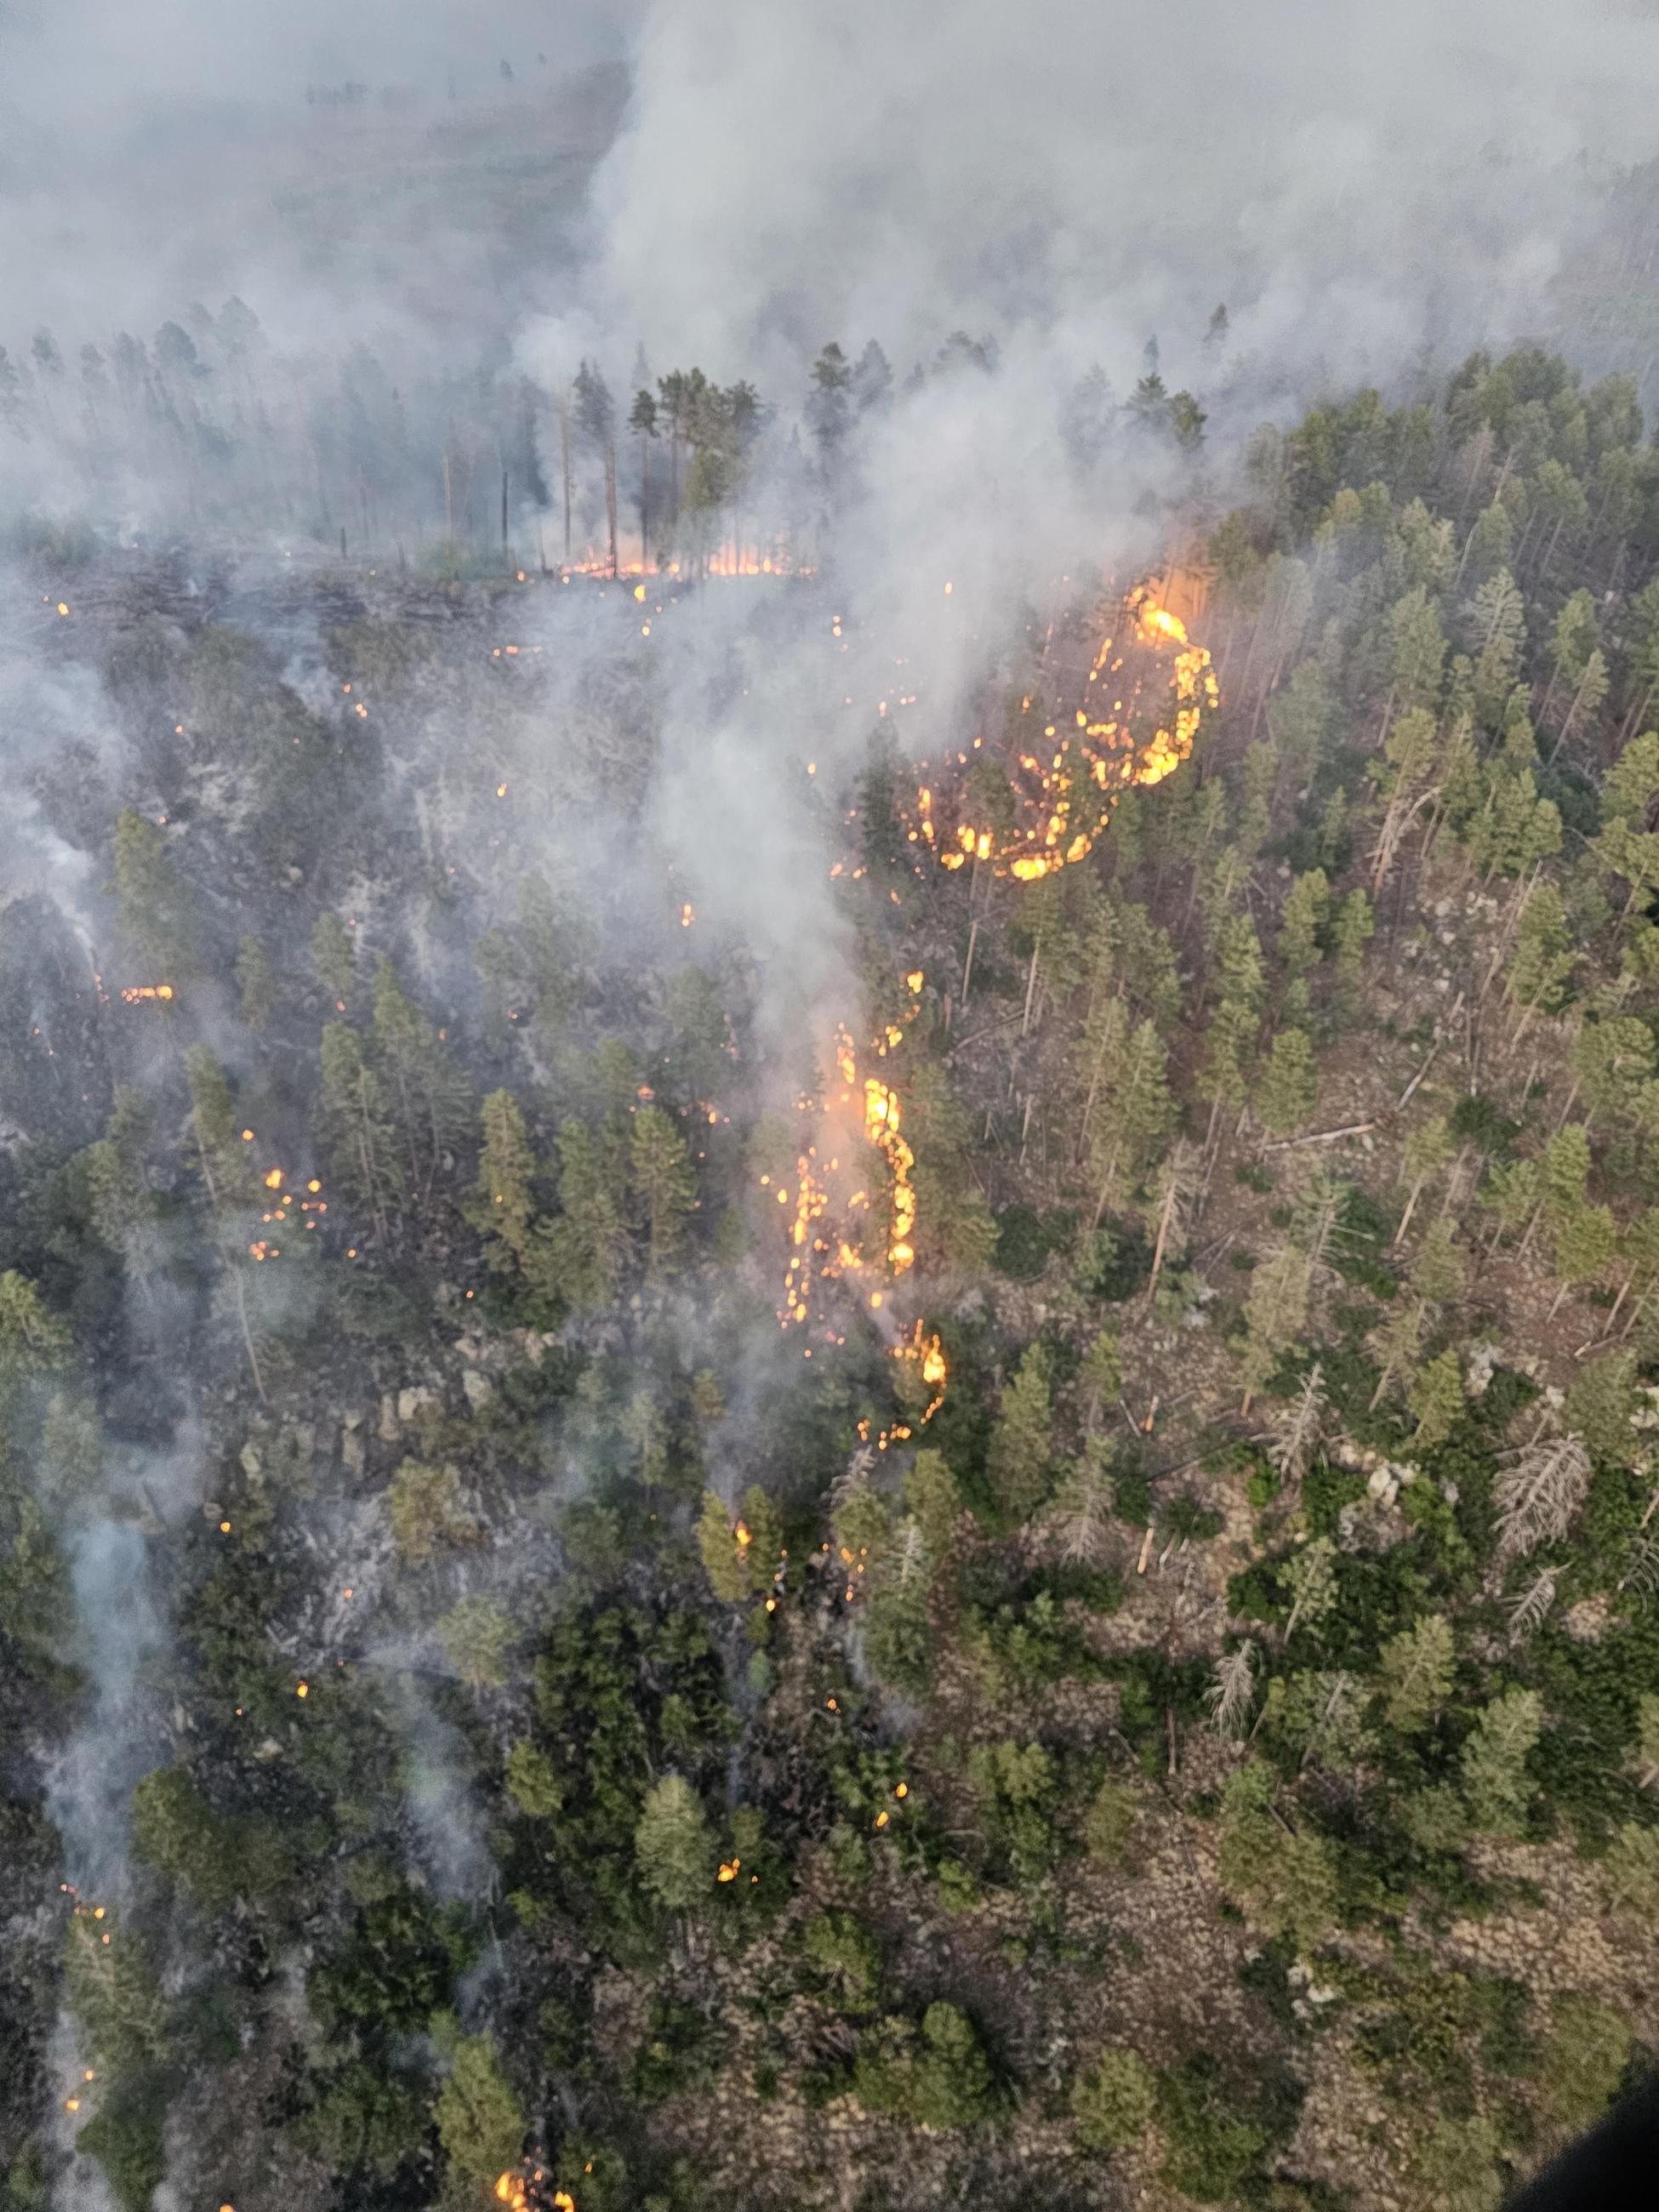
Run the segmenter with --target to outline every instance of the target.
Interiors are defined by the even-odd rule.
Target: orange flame
[[[1136,649],[1168,665],[1169,700],[1150,736],[1137,737],[1129,715],[1143,689],[1132,670],[1123,697],[1105,707],[1103,691],[1074,709],[1063,735],[1061,717],[1043,726],[1044,755],[1017,750],[1010,760],[1009,779],[1016,800],[1015,827],[1006,834],[963,817],[949,823],[941,818],[936,793],[926,785],[918,791],[915,838],[929,846],[946,870],[959,869],[970,860],[990,863],[994,873],[1024,882],[1036,881],[1085,859],[1104,830],[1123,789],[1160,782],[1189,757],[1204,714],[1218,705],[1219,693],[1208,649],[1190,641],[1184,623],[1144,588],[1130,596],[1124,611],[1129,627],[1124,651],[1113,659],[1114,637],[1105,637],[1086,680],[1086,689],[1119,674]]]

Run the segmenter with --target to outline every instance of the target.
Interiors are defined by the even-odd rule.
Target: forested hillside
[[[881,712],[845,785],[811,717],[778,720],[775,749],[817,793],[816,842],[754,870],[830,918],[853,987],[832,1012],[664,861],[664,725],[731,694],[779,641],[842,641],[836,575],[672,579],[656,569],[656,513],[726,514],[754,395],[673,419],[636,406],[647,570],[634,583],[445,559],[435,579],[358,564],[276,577],[27,532],[27,586],[64,694],[103,703],[27,781],[58,873],[0,912],[0,2205],[31,2212],[70,2173],[114,2200],[256,2212],[984,2206],[1486,2209],[1653,2064],[1659,2021],[1659,467],[1630,385],[1533,351],[1473,360],[1407,407],[1365,393],[1251,441],[1241,505],[1213,507],[1197,402],[1149,380],[1099,434],[1154,447],[1176,482],[1156,573],[1067,586],[1011,620],[951,755],[919,768]],[[833,461],[859,398],[839,350],[815,386],[813,465]],[[617,500],[616,410],[591,422],[602,569]],[[702,621],[727,624],[688,705],[671,641]],[[720,565],[726,520],[675,542],[685,569]]]

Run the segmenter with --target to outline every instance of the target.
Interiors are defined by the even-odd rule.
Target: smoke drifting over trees
[[[1659,2047],[1659,503],[1655,11],[1639,5],[1136,9],[696,0],[237,8],[76,1],[0,25],[0,2211],[578,2212],[1203,2203],[1490,2207]]]

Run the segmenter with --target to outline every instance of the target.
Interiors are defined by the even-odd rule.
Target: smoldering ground
[[[410,144],[390,91],[416,79],[441,103],[460,34],[441,10],[253,33],[232,15],[137,9],[72,79],[68,24],[44,25],[15,92],[31,109],[8,200],[20,313],[55,324],[59,353],[108,334],[116,263],[120,316],[151,327],[207,287],[248,294],[270,325],[257,380],[216,319],[133,384],[143,425],[126,443],[114,399],[89,433],[44,351],[33,356],[6,473],[38,507],[82,515],[104,547],[136,518],[194,542],[205,526],[353,545],[328,623],[236,613],[271,655],[268,702],[342,775],[310,817],[297,794],[249,858],[235,781],[241,728],[159,716],[175,673],[188,685],[198,615],[173,606],[149,628],[166,681],[102,759],[110,799],[167,816],[167,846],[228,945],[244,925],[266,933],[310,1027],[330,1014],[307,970],[306,927],[323,909],[358,921],[358,961],[397,957],[436,1017],[471,989],[465,948],[550,879],[595,951],[582,955],[606,1019],[629,1025],[647,1081],[659,1012],[635,976],[677,961],[719,971],[748,1025],[711,1108],[787,1100],[804,1061],[859,1005],[858,949],[831,889],[872,728],[921,753],[963,730],[985,676],[1012,662],[1024,607],[1055,608],[1081,575],[1157,559],[1170,510],[1206,501],[1227,441],[1287,393],[1545,322],[1578,239],[1595,230],[1616,164],[1644,156],[1652,25],[1626,12],[1434,15],[1199,8],[1153,38],[1127,9],[967,9],[945,22],[863,5],[848,15],[691,4],[602,26],[579,59],[626,59],[631,99],[589,195],[568,189],[539,234],[515,202],[503,253],[493,189],[447,216],[435,248],[405,199],[359,206],[331,240],[326,193],[247,237],[246,211],[294,175],[283,100],[367,82],[385,154]],[[495,482],[508,469],[514,546],[559,530],[555,387],[597,356],[618,392],[641,337],[655,358],[756,377],[779,411],[754,505],[779,535],[788,472],[811,482],[811,578],[618,580],[518,579],[494,537]],[[144,1573],[131,1528],[100,1522],[78,1548],[70,1584],[89,1632],[87,1716],[64,1759],[60,1826],[117,1849],[135,1767],[122,1701],[170,1632],[131,1602]],[[430,684],[343,693],[331,637],[397,614],[399,588],[355,573],[439,541],[500,567],[500,594],[465,593]],[[1066,409],[1094,364],[1127,396],[1156,341],[1166,382],[1195,389],[1215,423],[1209,460],[1129,439],[1079,462]],[[106,855],[16,715],[5,761],[37,810],[27,888],[76,910]],[[414,1820],[444,1883],[471,1891],[490,1877],[459,1755],[419,1709],[405,1717],[425,1765]],[[884,342],[898,385],[831,449],[805,415],[809,363],[825,337]],[[728,1492],[746,1472],[784,1361],[770,1314],[731,1325],[742,1392],[711,1475]],[[522,130],[483,103],[490,44],[541,35],[532,12],[465,32],[477,131]],[[535,1037],[477,1054],[479,1073],[561,1090],[568,1072]],[[392,456],[378,512],[362,492],[368,441],[338,428],[368,392]],[[341,366],[363,331],[395,349],[409,392]],[[240,516],[210,475],[226,449],[256,495]],[[258,408],[278,417],[282,468],[263,489]],[[104,711],[87,676],[51,728]],[[604,484],[588,453],[577,492],[597,530]],[[155,185],[137,224],[125,207],[132,173]],[[606,118],[571,152],[577,170],[599,153]],[[1203,346],[1218,301],[1232,317],[1225,345]],[[189,201],[191,220],[175,239],[155,218]],[[958,328],[986,349],[938,359]],[[487,356],[490,399],[468,418]],[[234,163],[233,191],[199,189]]]

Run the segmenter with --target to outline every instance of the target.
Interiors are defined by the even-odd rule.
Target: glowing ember
[[[538,2167],[533,2172],[506,2171],[498,2177],[492,2193],[501,2203],[514,2209],[514,2212],[575,2212],[575,2201],[569,2191],[556,2186],[550,2194],[543,2194],[542,2186],[548,2179],[544,2169]]]
[[[925,1334],[922,1322],[919,1319],[915,1322],[910,1334],[894,1348],[893,1358],[915,1365],[931,1398],[917,1425],[926,1425],[943,1401],[948,1378],[948,1364],[938,1333]],[[901,1439],[909,1434],[908,1427],[890,1431],[882,1440],[883,1444],[890,1438]]]
[[[174,995],[173,987],[169,984],[142,985],[124,988],[121,993],[122,1001],[130,1004],[154,1001],[171,1001]]]
[[[1184,624],[1143,589],[1131,596],[1123,610],[1128,629],[1115,658],[1111,635],[1102,644],[1086,680],[1088,702],[1043,725],[1040,749],[1035,735],[1009,741],[1006,769],[1015,803],[1012,828],[979,823],[961,812],[950,816],[940,793],[925,786],[918,792],[916,835],[949,870],[970,861],[990,864],[994,874],[1037,881],[1085,858],[1106,827],[1119,795],[1128,787],[1157,784],[1188,758],[1204,713],[1218,706],[1219,693],[1207,649],[1189,641]],[[1132,711],[1144,690],[1133,664],[1149,657],[1166,665],[1170,695],[1150,735],[1138,735]],[[1106,700],[1121,672],[1123,696]]]

